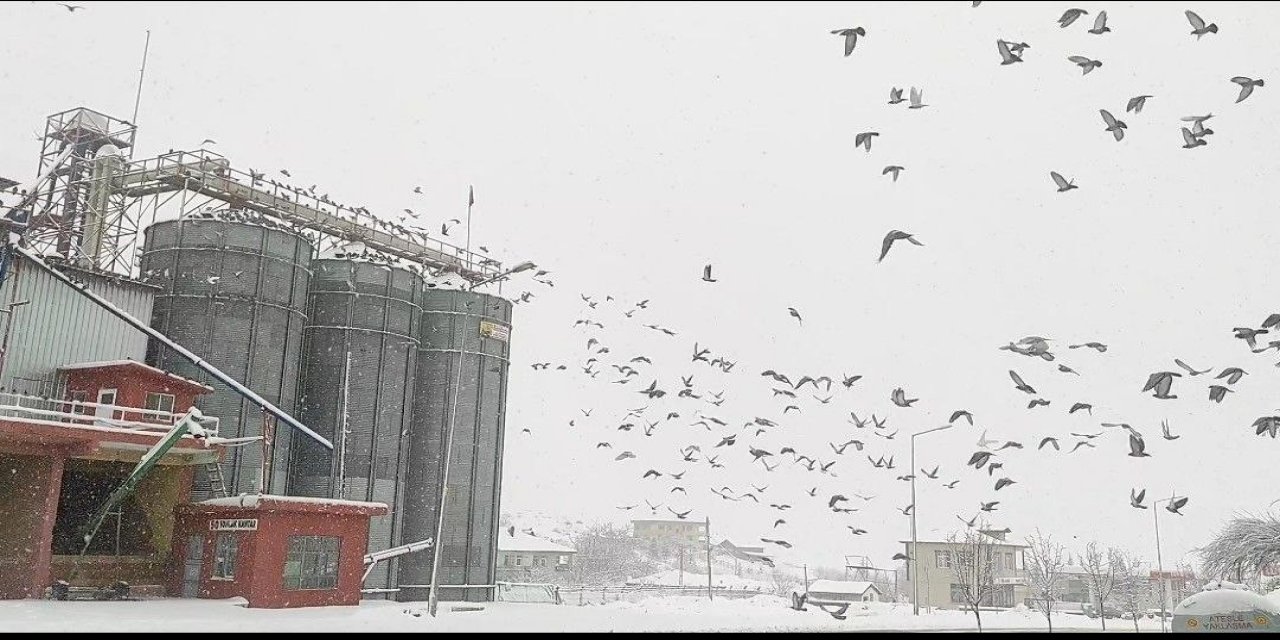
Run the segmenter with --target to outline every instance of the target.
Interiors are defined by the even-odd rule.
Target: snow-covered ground
[[[439,618],[433,619],[426,614],[425,603],[366,602],[357,607],[331,607],[277,610],[247,609],[243,599],[212,600],[170,599],[124,602],[0,601],[0,629],[17,632],[97,631],[101,632],[180,631],[236,632],[247,631],[447,631],[451,632],[764,631],[814,631],[924,629],[975,629],[972,615],[950,610],[912,616],[909,605],[871,604],[867,610],[850,609],[848,619],[841,621],[813,608],[804,612],[790,610],[783,599],[771,596],[709,602],[703,597],[684,596],[653,598],[636,603],[621,602],[592,606],[497,603],[485,603],[483,611],[453,612],[450,603],[441,603]],[[1047,629],[1043,616],[1029,610],[983,614],[984,629]],[[1055,616],[1055,629],[1100,629],[1099,622],[1083,616]],[[1108,629],[1133,630],[1131,621],[1109,620]],[[1159,620],[1144,619],[1139,624],[1143,631],[1159,630]]]

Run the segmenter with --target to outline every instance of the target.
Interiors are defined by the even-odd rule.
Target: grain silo
[[[427,288],[420,297],[422,315],[414,411],[410,434],[409,460],[401,539],[406,542],[436,537],[444,459],[443,443],[453,417],[454,427],[444,528],[438,547],[442,551],[440,585],[493,585],[495,566],[512,304],[503,298],[463,291]],[[398,574],[399,600],[428,599],[434,549],[401,557]],[[441,589],[440,600],[488,600],[493,595],[482,589]]]
[[[153,306],[152,326],[289,413],[294,411],[308,287],[313,248],[310,242],[293,232],[250,222],[235,211],[207,217],[158,222],[147,228],[140,269],[145,282],[162,286]],[[263,435],[264,415],[261,410],[186,360],[152,341],[148,360],[157,367],[210,384],[216,391],[198,404],[203,412],[220,417],[223,437],[250,437]],[[264,484],[263,445],[256,443],[232,449],[221,465],[225,485],[232,494],[256,491],[283,492],[285,467],[283,458],[292,429],[275,429],[278,438]],[[197,472],[196,493],[209,492],[203,470]]]
[[[422,288],[422,277],[401,268],[359,260],[321,259],[313,261],[308,310],[309,321],[305,330],[299,416],[302,421],[335,444],[332,452],[309,440],[295,439],[290,456],[289,495],[381,502],[391,507],[391,513],[370,521],[369,550],[382,550],[399,544],[399,520],[407,457],[407,436],[412,410],[419,323],[418,293]],[[389,564],[379,563],[363,585],[367,588],[389,587]]]

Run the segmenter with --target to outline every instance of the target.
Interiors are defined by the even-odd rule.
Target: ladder
[[[205,464],[204,468],[208,479],[210,492],[216,497],[224,498],[229,496],[221,469],[220,464],[216,462],[210,462]]]

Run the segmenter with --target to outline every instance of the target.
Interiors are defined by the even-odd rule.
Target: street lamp
[[[506,271],[492,277],[473,284],[469,286],[468,291],[472,291],[477,287],[497,281],[508,277],[513,274],[529,270],[537,266],[532,262],[526,261],[518,264]]]
[[[908,559],[912,570],[912,593],[913,615],[919,615],[918,586],[920,579],[918,564],[918,546],[916,521],[918,510],[916,499],[916,485],[915,438],[922,435],[951,428],[951,423],[942,426],[912,434],[910,440],[911,490],[911,524],[912,546]]]
[[[428,601],[428,612],[433,617],[437,616],[438,600],[440,559],[443,546],[443,534],[451,455],[453,449],[459,391],[460,391],[466,337],[464,332],[459,349],[459,353],[452,397],[447,437],[444,441],[445,452],[441,486],[436,535],[434,539],[432,573]],[[485,280],[470,285],[466,291],[470,292],[479,286],[503,279],[513,274],[532,269],[537,266],[532,262],[526,260],[505,271]],[[466,306],[470,308],[472,301],[467,301]]]
[[[1161,632],[1165,633],[1166,591],[1166,585],[1162,562],[1158,523],[1158,506],[1162,503],[1166,503],[1176,499],[1176,495],[1170,497],[1154,501],[1152,505],[1153,521],[1154,525],[1158,567],[1158,573],[1160,585],[1161,625]]]

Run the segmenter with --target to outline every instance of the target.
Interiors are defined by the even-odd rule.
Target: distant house
[[[961,586],[957,583],[953,568],[953,561],[964,548],[962,544],[936,540],[920,539],[917,550],[913,549],[911,540],[902,541],[907,555],[918,559],[917,563],[906,562],[906,581],[902,586],[903,594],[910,596],[918,590],[920,606],[942,609],[962,609],[968,607]],[[987,549],[991,559],[994,585],[982,602],[981,607],[1010,608],[1027,601],[1031,594],[1025,567],[1024,552],[1027,546],[1006,541],[1004,532],[984,531],[990,545]]]
[[[573,565],[575,549],[521,532],[514,533],[510,529],[503,532],[498,541],[498,556],[497,579],[504,581],[517,581],[530,578],[534,573],[543,570],[568,571]]]
[[[705,544],[706,522],[678,520],[654,520],[633,520],[633,537],[656,544],[700,545]]]
[[[879,602],[883,600],[883,594],[876,585],[868,581],[851,581],[815,580],[809,584],[807,591],[807,600],[814,603],[837,602]]]

